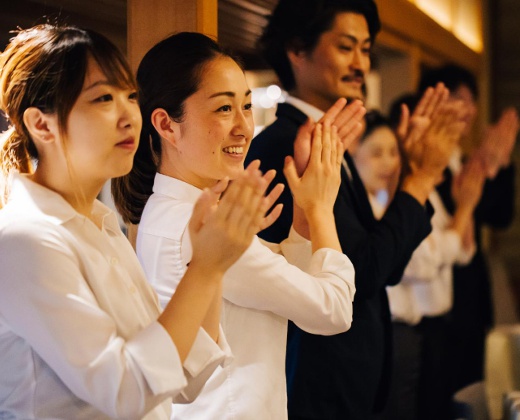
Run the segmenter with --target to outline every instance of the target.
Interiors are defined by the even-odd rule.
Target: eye
[[[231,105],[225,105],[217,109],[217,112],[228,112],[232,110],[232,109]]]
[[[94,98],[94,102],[108,102],[112,100],[113,98],[111,94],[106,94],[101,96],[100,96],[95,99]]]
[[[249,103],[245,105],[244,108],[246,110],[252,110],[252,105],[253,104]]]
[[[362,53],[366,55],[370,55],[371,53],[371,49],[373,48],[369,47],[366,47],[362,49]]]
[[[134,100],[137,101],[138,99],[138,94],[135,90],[135,92],[131,92],[128,97],[130,100]]]
[[[344,51],[348,51],[348,52],[352,51],[353,48],[349,46],[345,45],[340,45],[339,48]]]

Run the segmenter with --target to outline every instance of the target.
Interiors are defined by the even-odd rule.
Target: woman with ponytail
[[[42,25],[17,33],[0,57],[0,104],[12,126],[3,138],[0,163],[5,185],[5,205],[0,214],[0,419],[66,418],[71,419],[125,418],[169,419],[172,399],[184,401],[194,397],[217,366],[228,358],[229,349],[223,335],[219,333],[219,314],[213,302],[220,300],[222,275],[247,248],[263,219],[262,208],[269,204],[263,196],[268,183],[254,170],[247,171],[229,188],[217,207],[218,196],[227,186],[226,179],[203,192],[195,205],[189,230],[193,251],[191,262],[179,284],[178,291],[161,314],[156,295],[147,282],[133,250],[121,231],[114,213],[95,198],[109,178],[122,176],[130,171],[137,146],[142,122],[137,100],[136,83],[123,56],[106,38],[93,32],[72,27]]]
[[[288,239],[280,244],[268,244],[255,237],[249,248],[223,277],[222,326],[234,355],[233,361],[215,372],[195,401],[186,405],[174,405],[172,417],[187,419],[283,419],[287,417],[285,382],[285,349],[288,319],[292,320],[305,330],[317,334],[329,335],[345,331],[351,326],[354,273],[350,260],[340,251],[332,210],[339,187],[343,144],[339,142],[337,129],[329,122],[338,112],[347,112],[347,129],[353,137],[359,132],[363,109],[359,102],[344,109],[345,101],[341,99],[321,124],[306,124],[296,141],[296,160],[288,159],[286,171],[295,200],[294,227]],[[158,293],[162,306],[179,291],[179,282],[193,259],[193,244],[186,229],[195,201],[203,189],[210,187],[226,176],[234,180],[244,171],[243,164],[253,133],[251,94],[239,63],[208,37],[195,33],[179,33],[168,38],[153,47],[142,60],[137,75],[144,126],[133,170],[113,184],[116,204],[127,221],[138,223],[137,252],[148,278]],[[273,202],[282,190],[277,185],[268,197]],[[273,220],[269,217],[259,228],[264,228]],[[257,161],[251,163],[247,170],[259,167]],[[264,175],[272,180],[274,170]],[[273,210],[275,216],[280,210],[279,206]]]

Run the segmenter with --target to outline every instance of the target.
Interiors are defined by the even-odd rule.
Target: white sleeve
[[[432,231],[428,237],[424,239],[414,252],[404,272],[401,284],[411,284],[435,281],[439,276],[439,271],[443,265],[454,265],[461,252],[462,246],[460,237],[453,229],[442,229],[434,225]]]
[[[307,273],[288,263],[284,257],[274,253],[255,237],[249,248],[227,272],[224,277],[224,298],[237,305],[258,310],[269,311],[293,321],[302,329],[313,334],[331,335],[349,330],[352,320],[352,303],[355,293],[353,265],[345,255],[332,249],[320,249],[309,258]]]
[[[193,401],[200,393],[205,384],[218,366],[230,363],[232,356],[231,350],[226,340],[222,327],[219,331],[219,338],[217,343],[209,336],[203,328],[200,328],[198,334],[187,358],[184,363],[185,374],[188,381],[188,385],[184,389],[174,400],[174,403],[188,403]]]
[[[2,269],[0,277],[0,310],[5,321],[13,332],[23,338],[50,367],[75,395],[112,417],[123,418],[138,418],[162,401],[178,394],[186,385],[186,380],[176,348],[166,331],[157,322],[153,322],[131,337],[124,339],[118,332],[118,326],[112,317],[100,307],[84,276],[84,272],[93,268],[83,266],[78,254],[53,226],[37,223],[20,226],[15,224],[3,229],[0,238],[0,265]]]
[[[187,243],[182,246],[180,241],[140,231],[138,238],[137,249],[139,258],[148,280],[158,294],[160,304],[163,309],[169,302],[184,274],[191,257],[191,248],[187,231],[185,231]],[[230,362],[232,354],[221,327],[217,344],[201,327],[184,365],[188,385],[180,395],[174,399],[176,403],[184,403],[192,401],[200,392],[205,383],[217,367]]]

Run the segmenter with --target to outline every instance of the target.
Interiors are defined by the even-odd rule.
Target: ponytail
[[[1,146],[0,155],[0,163],[2,179],[1,184],[1,207],[6,204],[9,195],[10,187],[10,179],[15,172],[22,173],[33,173],[32,158],[37,158],[36,150],[32,142],[23,131],[21,135],[12,125],[9,129],[0,135],[0,142]]]
[[[133,167],[129,174],[112,180],[111,188],[114,201],[116,208],[121,215],[125,223],[139,224],[146,203],[153,191],[153,186],[155,175],[159,166],[161,151],[161,139],[148,118],[143,124],[143,128],[140,137],[139,145],[134,158]]]

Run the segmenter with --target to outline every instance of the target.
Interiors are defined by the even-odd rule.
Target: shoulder
[[[153,194],[148,201],[143,212],[140,224],[138,229],[140,234],[144,234],[162,237],[172,239],[180,239],[188,226],[194,207],[194,203],[173,199],[167,196],[159,194]]]

